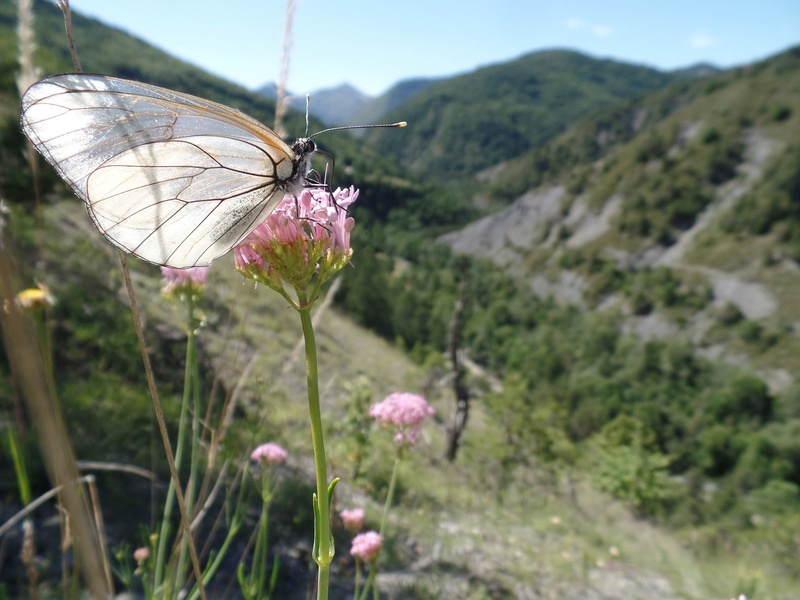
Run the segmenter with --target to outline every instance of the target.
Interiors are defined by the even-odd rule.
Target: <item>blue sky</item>
[[[607,57],[669,70],[705,61],[724,67],[746,64],[800,43],[800,0],[640,0],[635,2],[628,0],[297,0],[288,88],[299,95],[347,81],[368,94],[378,94],[400,80],[423,76],[445,76],[466,72],[483,65],[509,60],[531,51],[556,47],[576,49],[597,57]],[[252,89],[278,77],[286,0],[71,0],[72,9],[137,35],[176,56]]]

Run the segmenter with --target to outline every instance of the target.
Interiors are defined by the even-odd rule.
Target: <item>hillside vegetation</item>
[[[412,133],[401,140],[375,131],[370,137],[381,151],[397,158],[401,163],[423,176],[453,179],[471,176],[480,171],[525,152],[566,129],[574,120],[590,111],[664,86],[675,77],[653,69],[606,60],[598,60],[574,52],[555,50],[530,54],[511,62],[485,67],[470,73],[433,83],[388,114],[386,119],[403,119],[415,124]]]
[[[541,53],[428,86],[396,110],[411,126],[370,144],[340,134],[325,141],[336,154],[337,184],[356,183],[362,196],[353,208],[353,267],[342,272],[335,302],[318,323],[321,373],[332,470],[343,477],[335,501],[366,506],[370,524],[377,523],[390,476],[392,443],[368,427],[365,409],[391,390],[425,392],[439,414],[400,472],[381,582],[382,591],[404,598],[618,598],[622,588],[626,598],[798,598],[800,527],[800,388],[794,382],[797,366],[798,222],[800,111],[800,51],[792,50],[758,64],[696,80],[595,59],[568,52]],[[54,379],[78,457],[148,467],[166,482],[166,467],[152,450],[151,406],[114,252],[93,229],[82,206],[50,172],[41,174],[42,200],[37,205],[18,122],[12,8],[0,7],[0,187],[14,240],[4,238],[4,252],[15,259],[20,288],[44,282],[58,301],[48,314]],[[211,270],[199,340],[208,423],[219,417],[223,403],[236,396],[234,423],[220,451],[235,460],[266,438],[289,447],[294,457],[275,499],[273,539],[287,596],[307,593],[311,479],[302,369],[296,350],[300,330],[268,290],[242,284],[225,257]],[[129,36],[75,16],[77,43],[87,70],[134,77],[223,101],[270,123],[271,102],[173,60]],[[182,385],[183,337],[173,308],[160,296],[157,269],[134,262],[134,281],[145,310],[147,339],[170,425],[175,430]],[[150,490],[110,474],[100,480],[111,546],[138,544],[149,521]],[[470,416],[454,463],[442,459],[455,404],[447,352],[457,303],[464,302],[459,350],[469,366]],[[37,3],[40,62],[47,73],[69,69],[60,18],[50,3]],[[24,421],[6,356],[0,364],[0,408],[3,427]],[[50,488],[32,429],[20,433],[35,494]],[[337,529],[336,597],[353,597],[345,531]],[[19,507],[16,479],[4,461],[0,491],[11,507]],[[49,564],[58,564],[58,540],[39,540]],[[443,180],[461,178],[452,186],[418,179],[416,173]]]

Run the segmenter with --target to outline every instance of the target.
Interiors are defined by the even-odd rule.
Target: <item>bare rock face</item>
[[[455,252],[492,259],[502,266],[511,266],[520,260],[523,253],[540,244],[547,238],[551,224],[561,213],[561,201],[565,193],[564,187],[556,186],[526,193],[506,209],[483,218],[458,231],[441,236],[438,241],[452,248]]]

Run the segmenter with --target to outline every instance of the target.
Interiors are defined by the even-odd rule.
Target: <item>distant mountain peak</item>
[[[702,62],[672,71],[673,74],[686,77],[692,79],[697,79],[713,75],[721,71],[720,68],[710,63]]]
[[[320,89],[310,93],[309,112],[313,115],[329,125],[339,125],[346,124],[352,115],[359,111],[372,98],[349,83],[344,82],[333,87]],[[306,107],[305,95],[293,94],[290,90],[288,94],[290,106],[299,111],[304,112]],[[269,82],[258,88],[255,92],[277,99],[277,85],[273,82]]]
[[[346,124],[364,124],[375,123],[381,120],[383,116],[408,101],[414,96],[439,80],[431,78],[414,78],[400,81],[378,97],[371,99],[362,105],[361,109],[353,113]]]

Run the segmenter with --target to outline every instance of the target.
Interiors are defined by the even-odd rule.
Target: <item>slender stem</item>
[[[200,424],[199,420],[200,410],[199,381],[197,362],[197,342],[195,334],[194,303],[193,293],[186,293],[187,322],[187,344],[184,386],[184,401],[182,410],[188,410],[189,402],[192,402],[191,430],[190,447],[190,470],[185,492],[186,500],[186,509],[189,515],[193,517],[196,491],[198,486],[198,470],[200,451]],[[185,575],[188,551],[188,536],[182,536],[178,565],[176,572],[177,581],[186,581]]]
[[[188,600],[197,600],[205,586],[208,585],[222,564],[224,559],[242,524],[242,518],[238,515],[234,517],[228,533],[222,545],[217,553],[212,556],[212,562],[206,566],[202,579],[202,585],[197,581],[188,596]]]
[[[360,600],[359,588],[360,584],[361,576],[361,571],[360,560],[357,556],[355,559],[355,576],[354,591],[353,600]]]
[[[377,572],[377,556],[370,564],[370,572],[365,583],[360,595],[358,596],[358,600],[366,600],[369,590],[373,589],[373,597],[377,600],[379,597],[377,582],[375,580]],[[356,563],[358,568],[359,561],[357,558]]]
[[[301,310],[300,314],[305,343],[308,397],[313,449],[316,470],[317,504],[318,523],[315,537],[318,541],[317,555],[313,557],[319,566],[317,600],[328,600],[328,587],[329,567],[334,554],[330,530],[329,499],[328,494],[327,471],[321,416],[318,379],[316,346],[312,322],[309,310]],[[298,293],[299,305],[304,309],[307,305],[307,297]]]
[[[202,579],[199,560],[191,535],[190,522],[186,508],[177,470],[174,463],[174,456],[167,429],[166,422],[155,382],[149,356],[146,350],[145,340],[137,303],[125,256],[120,250],[119,257],[122,268],[123,277],[128,293],[135,329],[141,352],[149,389],[160,434],[166,455],[172,481],[175,487],[176,498],[185,535],[189,536],[189,548],[193,571],[199,587],[200,596],[202,600],[206,600],[206,594]]]
[[[401,445],[397,452],[388,490],[384,506],[379,533],[382,539],[383,538],[389,509],[392,503],[397,479],[399,465],[401,461],[403,448]]]
[[[161,585],[165,583],[169,586],[165,589],[165,594],[179,584],[180,574],[184,569],[185,553],[188,549],[185,543],[180,545],[182,549],[178,569],[172,573],[172,581],[166,582],[166,564],[168,560],[172,515],[175,500],[176,490],[175,481],[171,480],[168,487],[161,527],[159,532],[158,549],[156,555],[156,565],[154,587],[155,592],[161,589]],[[176,441],[174,461],[176,472],[180,471],[183,461],[184,450],[186,445],[185,439],[186,435],[192,379],[191,374],[191,366],[194,360],[194,347],[192,335],[190,330],[187,338],[183,392],[180,411],[177,442]],[[191,510],[188,505],[191,494],[187,488],[187,511]]]
[[[201,405],[200,380],[197,347],[197,339],[195,331],[197,327],[197,320],[195,316],[195,298],[193,293],[187,293],[187,319],[188,329],[187,344],[192,352],[187,354],[187,370],[191,384],[192,400],[193,404],[191,460],[190,477],[187,492],[187,509],[191,515],[194,511],[194,506],[199,485],[200,448],[201,434]]]
[[[264,470],[262,473],[262,488],[261,492],[262,500],[262,507],[253,560],[252,573],[256,575],[257,584],[256,587],[256,598],[260,599],[263,597],[266,580],[266,575],[268,552],[268,513],[271,496],[270,486],[271,470]]]

